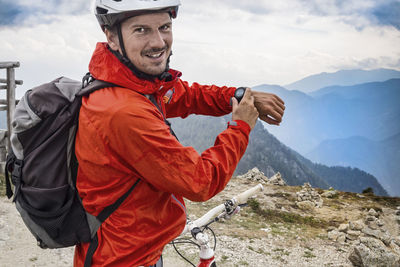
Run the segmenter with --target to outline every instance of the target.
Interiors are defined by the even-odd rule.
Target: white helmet
[[[178,6],[180,5],[180,0],[96,0],[95,5],[95,14],[102,28],[107,27],[111,27],[117,24],[130,17],[138,15],[160,11],[164,11],[169,12],[172,18],[176,18],[178,10]]]

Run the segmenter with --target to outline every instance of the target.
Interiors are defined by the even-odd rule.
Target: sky
[[[400,70],[400,0],[284,0],[280,1],[260,0],[181,0],[182,4],[179,10],[178,17],[173,23],[174,41],[170,67],[184,72],[182,78],[190,82],[235,86],[255,86],[261,84],[288,84],[310,75],[325,72],[333,72],[344,69],[366,69],[387,68]],[[79,79],[87,72],[88,64],[96,42],[106,40],[93,14],[92,7],[93,0],[0,0],[0,61],[20,61],[21,67],[16,70],[16,78],[24,81],[23,86],[18,86],[17,97],[21,96],[28,89],[62,76]],[[5,77],[5,71],[0,69],[0,78]]]

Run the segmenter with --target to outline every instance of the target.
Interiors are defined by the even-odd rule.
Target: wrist
[[[233,120],[228,122],[228,128],[236,129],[241,131],[247,135],[249,135],[251,131],[251,129],[250,125],[246,122],[242,120]]]

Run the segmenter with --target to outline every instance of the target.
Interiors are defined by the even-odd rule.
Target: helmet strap
[[[122,33],[121,27],[121,23],[118,23],[118,25],[116,25],[117,29],[118,38],[120,47],[122,52],[122,56],[126,58],[128,58],[126,52],[124,43]]]

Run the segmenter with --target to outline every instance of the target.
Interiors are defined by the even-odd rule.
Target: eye
[[[138,27],[134,29],[134,33],[139,33],[140,34],[145,33],[146,29],[143,27]]]
[[[171,28],[171,24],[166,24],[160,27],[161,32],[162,31],[169,31]]]

